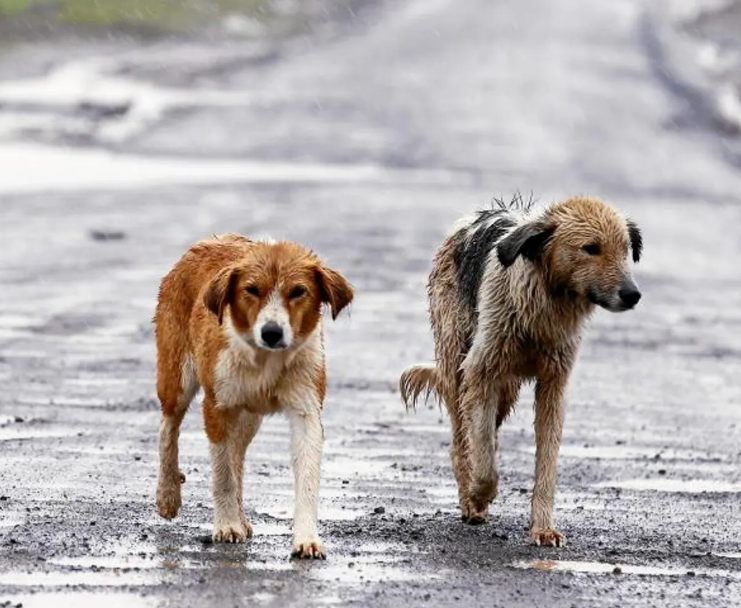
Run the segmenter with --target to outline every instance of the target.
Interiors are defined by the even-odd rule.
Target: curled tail
[[[437,367],[433,364],[422,364],[408,367],[402,372],[399,382],[399,387],[402,399],[407,409],[415,407],[417,399],[423,392],[426,399],[431,393],[438,392],[437,385],[438,378],[437,373]]]

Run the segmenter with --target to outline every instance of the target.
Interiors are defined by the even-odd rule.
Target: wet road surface
[[[257,606],[370,605],[603,606],[733,606],[741,602],[741,271],[741,175],[727,161],[714,134],[684,121],[688,105],[659,78],[644,5],[637,0],[600,5],[583,0],[506,2],[415,0],[369,6],[325,35],[299,37],[271,48],[255,43],[214,44],[94,42],[61,60],[52,46],[16,47],[2,62],[3,173],[0,177],[0,383],[0,606]],[[575,193],[599,194],[625,209],[642,226],[647,250],[635,274],[645,295],[637,310],[620,315],[597,312],[571,383],[556,505],[556,521],[569,540],[565,549],[536,548],[525,544],[534,452],[530,390],[502,431],[500,495],[487,525],[471,528],[459,522],[450,460],[448,419],[433,403],[407,414],[395,388],[401,368],[432,357],[424,290],[431,256],[453,219],[517,188],[545,201]],[[248,451],[244,502],[256,536],[245,546],[213,546],[208,452],[197,403],[190,409],[181,439],[181,465],[187,477],[180,517],[167,523],[156,512],[158,406],[154,389],[154,350],[151,319],[159,279],[189,244],[209,233],[231,231],[301,240],[348,276],[359,291],[351,313],[327,324],[329,377],[320,515],[327,562],[289,562],[292,490],[286,423],[269,419]]]

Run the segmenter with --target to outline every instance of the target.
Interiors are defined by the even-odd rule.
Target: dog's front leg
[[[214,525],[212,537],[214,542],[223,542],[236,543],[243,542],[252,535],[252,529],[244,516],[241,497],[243,464],[246,447],[258,426],[250,427],[246,437],[240,421],[243,412],[234,408],[218,408],[212,400],[207,397],[204,401],[203,409],[206,430],[209,440],[209,445],[212,464],[212,488],[214,503]]]
[[[294,534],[292,556],[302,558],[326,558],[326,553],[319,539],[318,528],[318,504],[320,480],[320,469],[324,436],[320,416],[321,406],[317,398],[313,396],[305,396],[305,401],[293,407],[285,408],[290,426],[292,464],[294,475],[294,513],[293,530]]]
[[[566,543],[564,536],[555,528],[553,514],[557,477],[557,462],[561,439],[564,419],[564,400],[565,378],[558,377],[548,380],[539,379],[535,392],[536,465],[530,525],[530,539],[534,544],[558,547]]]

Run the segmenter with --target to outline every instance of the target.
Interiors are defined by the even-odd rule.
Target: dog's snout
[[[284,335],[283,330],[279,324],[274,322],[267,322],[261,329],[261,337],[266,345],[272,348],[280,345],[283,340]]]
[[[619,290],[618,294],[621,300],[627,307],[632,308],[638,303],[641,298],[641,293],[635,285],[625,285]]]

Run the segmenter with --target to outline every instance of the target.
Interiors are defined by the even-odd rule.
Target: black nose
[[[642,293],[635,288],[631,286],[632,287],[624,287],[619,290],[618,294],[620,298],[628,307],[632,308],[638,303],[641,298]]]
[[[270,347],[276,347],[283,339],[283,330],[276,322],[268,322],[261,328],[261,339]]]

